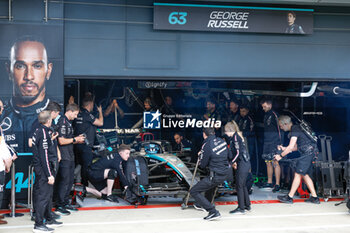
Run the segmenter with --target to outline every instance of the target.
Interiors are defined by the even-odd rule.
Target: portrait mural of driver
[[[39,113],[46,108],[50,101],[46,94],[46,83],[50,78],[53,67],[53,63],[49,62],[45,45],[40,39],[30,36],[19,38],[11,47],[9,55],[9,60],[6,64],[6,68],[8,72],[9,79],[12,83],[12,97],[8,102],[0,117],[0,123],[3,127],[6,141],[11,145],[19,152],[28,151],[28,140],[32,125],[37,118],[38,113]]]
[[[285,31],[285,33],[296,34],[305,34],[304,30],[303,30],[302,26],[299,25],[295,23],[296,17],[296,16],[295,12],[292,11],[287,13],[287,21],[288,25]]]

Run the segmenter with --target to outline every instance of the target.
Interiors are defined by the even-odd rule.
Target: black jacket
[[[228,118],[228,122],[233,121],[235,121],[238,125],[238,121],[239,122],[241,118],[240,114],[240,110],[239,109],[234,113],[231,111],[229,111]]]
[[[174,148],[173,146],[173,151],[182,151],[186,148],[192,149],[190,150],[193,151],[193,147],[192,142],[188,140],[185,138],[183,138],[180,144],[175,143]]]
[[[243,160],[243,161],[247,162],[250,161],[250,156],[247,150],[246,144],[244,142],[237,132],[230,138],[230,149],[231,151],[233,156],[232,163],[236,162],[238,163]]]
[[[59,120],[57,124],[59,136],[57,137],[62,137],[68,139],[70,139],[74,137],[72,124],[71,123],[65,115],[63,115]],[[69,144],[65,145],[59,145],[60,153],[61,151],[61,156],[62,160],[69,161],[74,161],[74,157],[73,144]]]
[[[243,136],[247,138],[247,137],[251,137],[255,136],[254,125],[254,123],[252,119],[249,115],[244,116],[246,117],[241,118],[238,125],[243,134]]]
[[[209,167],[210,171],[216,173],[214,174],[224,175],[228,174],[230,156],[231,158],[232,156],[227,147],[227,143],[224,140],[213,135],[212,135],[210,136],[204,140],[204,142],[202,146],[200,157],[200,162],[199,166],[203,169],[207,167]]]
[[[217,108],[216,110],[215,108],[214,112],[207,112],[206,114],[208,115],[209,119],[215,119],[217,122],[217,120],[221,120],[221,116]]]
[[[35,132],[40,126],[42,124],[40,124],[38,119],[36,119],[33,123],[29,137],[32,138]],[[52,123],[50,128],[49,129],[49,134],[51,138],[56,131],[57,133],[57,126],[54,122],[54,120],[52,120]],[[58,145],[58,141],[57,138],[53,140],[54,145],[56,149],[55,150],[56,157],[56,161],[58,161],[58,153],[57,149]]]
[[[38,173],[43,174],[47,177],[54,176],[53,166],[51,163],[57,160],[56,148],[54,143],[51,139],[49,132],[49,128],[41,124],[36,130],[32,138],[33,166],[34,164],[35,171]]]
[[[78,115],[74,122],[74,132],[75,136],[81,135],[82,134],[86,134],[86,138],[90,146],[92,147],[94,143],[96,134],[96,126],[93,124],[96,119],[94,115],[92,114],[87,110],[83,108]]]
[[[294,23],[294,24],[291,25],[286,28],[285,33],[296,34],[305,34],[304,30],[303,30],[302,26],[299,25]]]
[[[280,129],[278,125],[278,117],[277,113],[272,110],[266,112],[264,118],[264,143],[269,144],[280,145],[282,141],[281,137],[281,133]]]

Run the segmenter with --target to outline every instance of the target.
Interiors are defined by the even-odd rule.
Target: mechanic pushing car
[[[229,157],[232,161],[232,155],[227,147],[227,143],[222,139],[215,136],[215,128],[204,128],[203,133],[204,142],[201,150],[199,153],[200,164],[198,165],[203,169],[207,167],[209,168],[210,172],[209,176],[205,177],[195,185],[193,187],[190,192],[191,195],[195,200],[194,208],[199,209],[205,209],[209,214],[203,219],[210,221],[221,217],[220,213],[216,210],[214,205],[207,199],[209,195],[206,194],[207,198],[200,193],[207,192],[213,195],[216,187],[225,181],[228,175],[230,165],[229,164]]]

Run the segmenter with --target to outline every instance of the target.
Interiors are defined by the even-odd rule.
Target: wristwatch
[[[74,142],[75,144],[76,140],[73,136],[73,144]]]

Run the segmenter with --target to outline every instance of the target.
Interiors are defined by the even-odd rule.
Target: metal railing
[[[9,213],[4,216],[11,217],[19,217],[24,215],[21,213],[16,213],[16,207],[15,190],[15,164],[13,161],[11,169],[11,192],[10,209],[10,213]]]
[[[33,216],[33,208],[34,210],[33,201],[33,193],[34,175],[34,166],[31,164],[28,169],[28,198],[27,205],[30,211],[30,216]]]

